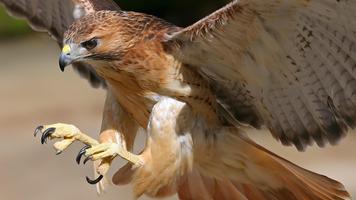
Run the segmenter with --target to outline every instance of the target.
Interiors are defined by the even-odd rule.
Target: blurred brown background
[[[92,177],[92,169],[91,164],[78,166],[73,159],[82,145],[76,143],[60,156],[56,156],[51,144],[41,145],[38,138],[33,138],[33,129],[40,124],[49,124],[60,122],[75,124],[85,132],[96,138],[100,129],[102,108],[104,101],[104,90],[91,88],[88,83],[68,68],[65,73],[60,73],[57,62],[60,48],[45,34],[32,34],[23,21],[13,21],[0,9],[0,151],[0,199],[9,200],[44,200],[83,199],[87,200],[104,199],[131,199],[130,187],[111,186],[104,195],[97,196],[95,187],[88,185],[85,180],[86,175]],[[350,133],[337,147],[317,148],[311,148],[301,154],[291,147],[284,147],[273,140],[270,135],[260,132],[255,132],[251,136],[265,147],[290,160],[306,168],[343,182],[354,197],[356,194],[356,133]],[[141,1],[130,1],[135,3],[130,4],[124,1],[122,7],[131,10],[146,11],[166,18],[171,21],[184,25],[217,8],[223,1],[207,1],[207,6],[197,12],[195,16],[181,18],[177,9],[173,12],[168,12],[176,4],[158,3],[163,1],[152,1],[149,7],[144,7]],[[145,136],[141,136],[139,140],[141,144]],[[118,158],[116,165],[123,164]],[[194,9],[198,6],[188,5]],[[185,16],[191,12],[184,12]],[[182,1],[181,5],[188,2]],[[150,199],[145,197],[141,199]],[[112,173],[116,170],[112,169]]]

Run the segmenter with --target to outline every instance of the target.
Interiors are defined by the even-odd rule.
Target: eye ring
[[[98,44],[98,42],[96,38],[92,38],[94,39],[91,39],[87,41],[81,43],[81,46],[87,49],[87,50],[91,50],[95,48]]]

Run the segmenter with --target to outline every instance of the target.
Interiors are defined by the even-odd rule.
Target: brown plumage
[[[39,27],[52,33],[63,47],[60,63],[61,69],[72,63],[85,63],[85,70],[98,74],[108,91],[99,143],[88,137],[73,126],[60,124],[44,126],[46,130],[54,126],[56,130],[49,138],[63,137],[63,142],[54,144],[57,150],[62,152],[75,139],[93,146],[85,152],[93,160],[99,160],[95,168],[97,173],[105,176],[113,159],[118,155],[131,162],[114,174],[113,181],[116,185],[133,183],[136,197],[146,194],[155,197],[169,196],[178,193],[179,199],[334,199],[347,199],[349,195],[341,183],[301,168],[257,145],[243,133],[244,127],[268,128],[274,137],[286,145],[294,144],[300,151],[315,142],[321,147],[327,143],[335,144],[349,129],[355,127],[356,107],[356,73],[355,34],[356,4],[350,1],[306,0],[284,1],[246,0],[234,1],[190,27],[180,28],[150,15],[123,11],[110,0],[74,0],[74,15],[77,20],[60,27],[45,22]],[[148,136],[145,148],[139,156],[131,153],[135,136],[141,126]],[[36,23],[36,16],[32,18],[21,5],[31,5],[31,0],[22,0],[23,4],[0,0],[11,10],[19,13]],[[72,8],[72,3],[61,0],[60,5]]]

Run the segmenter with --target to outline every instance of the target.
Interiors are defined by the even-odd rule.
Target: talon
[[[100,175],[99,177],[94,180],[89,179],[91,178],[86,177],[86,180],[88,183],[94,185],[92,184],[97,184],[99,182],[103,179],[103,175]]]
[[[87,145],[85,146],[81,149],[80,150],[76,158],[76,161],[79,166],[82,157],[85,153],[87,149],[91,147],[92,146]]]
[[[34,133],[34,137],[36,137],[39,132],[41,132],[44,127],[41,125],[42,126],[38,126],[35,130]]]
[[[57,150],[56,155],[60,155],[62,152],[63,151],[58,151]]]
[[[54,128],[50,128],[46,129],[43,133],[43,134],[41,138],[41,144],[47,143],[46,142],[47,138],[51,136],[50,135],[54,133],[56,129]]]
[[[84,166],[86,163],[86,162],[92,159],[92,156],[89,156],[86,158],[85,159],[83,162]]]

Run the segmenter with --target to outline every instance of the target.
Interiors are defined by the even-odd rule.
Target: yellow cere
[[[69,45],[65,45],[62,50],[62,53],[65,54],[69,53],[71,50],[70,46]]]

